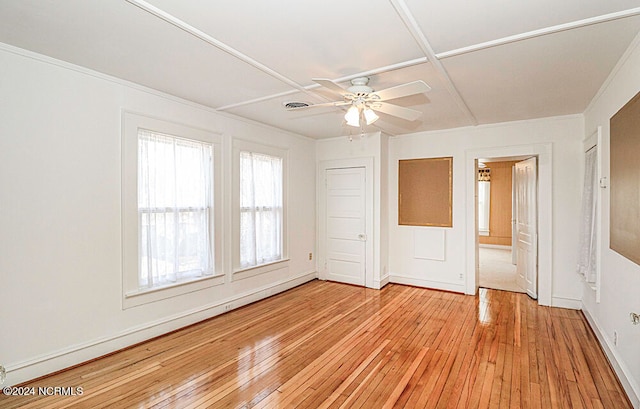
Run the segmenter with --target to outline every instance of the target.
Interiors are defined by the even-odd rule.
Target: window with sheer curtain
[[[489,235],[490,206],[490,182],[482,181],[484,182],[478,182],[478,229],[480,235]]]
[[[256,266],[283,259],[283,158],[247,151],[240,151],[240,158],[240,268],[246,268]]]
[[[488,236],[490,232],[489,230],[490,214],[490,169],[478,169],[478,230],[480,235]]]
[[[597,200],[597,145],[585,153],[585,169],[583,189],[580,234],[578,267],[577,269],[579,274],[583,275],[586,282],[592,284],[596,283],[596,273],[597,261],[596,257],[597,245],[596,222]]]
[[[141,129],[138,132],[138,210],[139,264],[138,279],[139,289],[147,289],[187,282],[214,274],[212,225],[213,187],[213,146],[203,142],[185,139]]]

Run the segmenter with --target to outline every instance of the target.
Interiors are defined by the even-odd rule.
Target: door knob
[[[358,234],[358,239],[362,241],[366,241],[367,237],[366,234],[362,233],[360,234]]]

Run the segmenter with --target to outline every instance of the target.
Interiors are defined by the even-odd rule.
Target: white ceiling
[[[288,112],[282,107],[286,101],[325,102],[336,98],[318,88],[310,78],[328,78],[348,86],[348,80],[365,74],[371,77],[370,86],[377,90],[421,79],[432,87],[431,92],[391,101],[423,112],[421,119],[411,122],[381,114],[381,119],[365,131],[381,130],[392,135],[465,126],[579,113],[583,112],[634,37],[640,32],[640,0],[485,0],[477,3],[466,0],[431,1],[419,0],[273,0],[269,1],[225,0],[0,0],[0,41],[121,78],[226,112],[314,138],[326,138],[360,132],[344,124],[340,108],[327,107]]]

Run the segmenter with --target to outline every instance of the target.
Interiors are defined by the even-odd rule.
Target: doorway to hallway
[[[553,234],[552,223],[553,218],[552,195],[552,179],[553,172],[552,143],[535,143],[533,144],[487,147],[469,150],[466,153],[466,195],[469,199],[466,204],[466,215],[465,219],[469,221],[465,226],[466,246],[466,266],[465,293],[471,295],[477,294],[479,287],[479,238],[477,218],[477,186],[478,162],[485,158],[495,158],[501,160],[530,158],[534,155],[537,159],[537,227],[536,231],[537,253],[537,298],[539,305],[549,306],[553,304],[552,289],[553,274],[552,243]]]
[[[488,288],[516,292],[527,292],[533,299],[537,298],[537,184],[536,157],[524,156],[520,157],[478,159],[477,205],[478,286]]]

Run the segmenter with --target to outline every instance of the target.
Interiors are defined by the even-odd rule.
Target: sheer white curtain
[[[597,190],[597,145],[585,153],[585,168],[581,218],[578,270],[579,274],[583,275],[588,283],[596,283],[596,247],[597,243],[596,230],[596,217],[597,202],[596,198]]]
[[[213,260],[210,223],[212,204],[212,146],[202,142],[187,140],[144,130],[138,132],[138,196],[139,232],[139,288],[151,288],[213,274]]]
[[[283,207],[283,181],[282,158],[267,155],[253,152],[241,151],[240,159],[240,266],[244,268],[282,259],[282,229]]]

